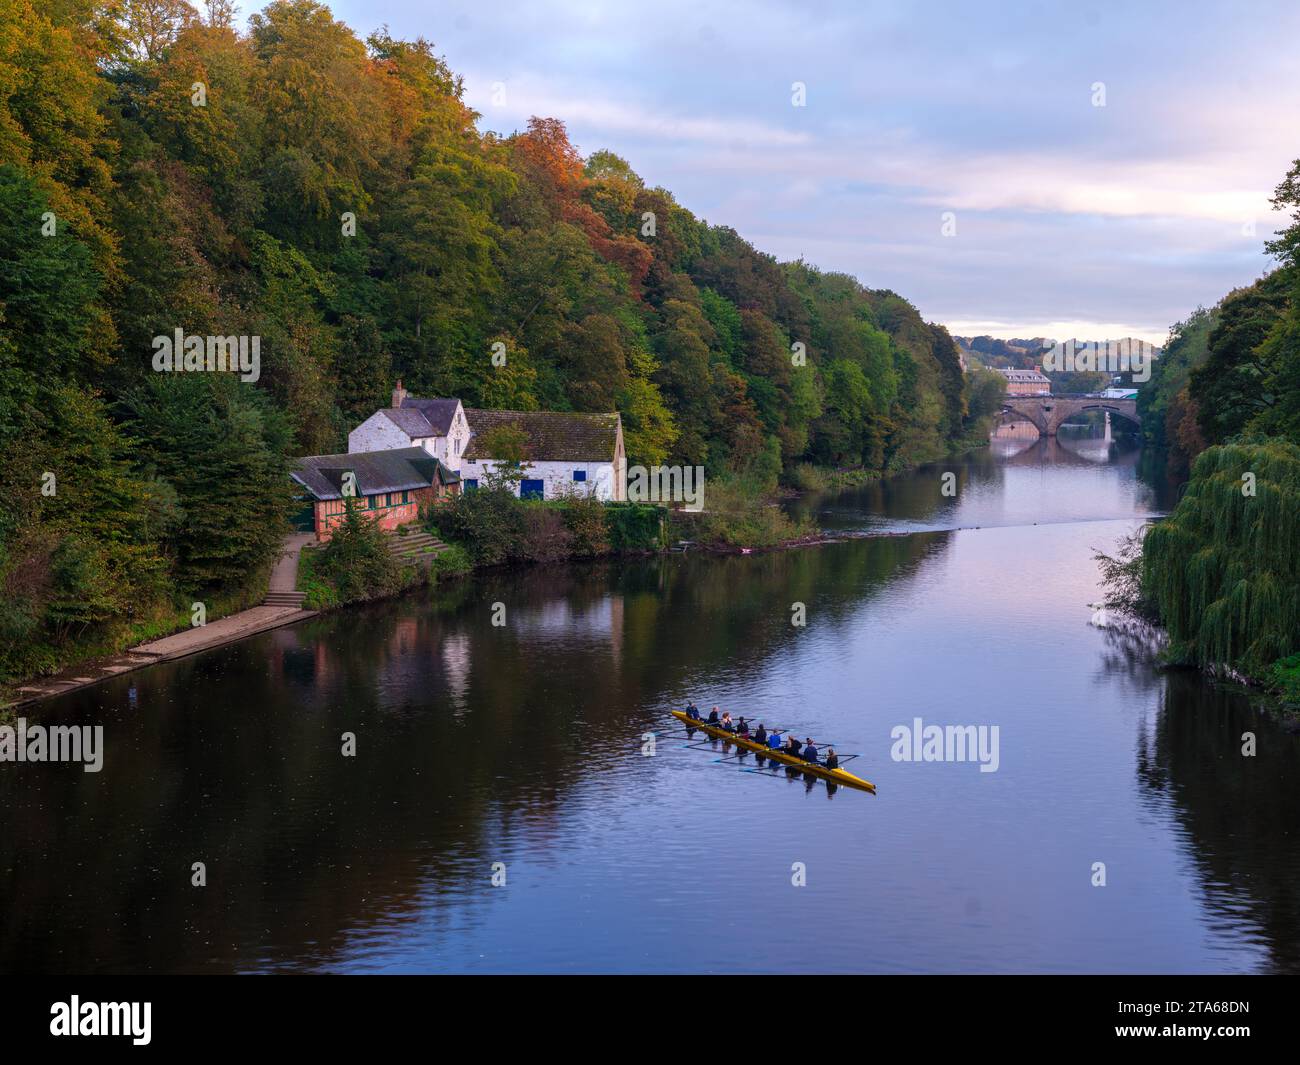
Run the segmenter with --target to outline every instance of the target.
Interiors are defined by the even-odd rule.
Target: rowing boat
[[[689,718],[684,711],[673,710],[672,715],[690,728],[697,729],[711,736],[734,744],[739,748],[768,758],[829,782],[875,793],[875,785],[840,768],[830,769],[823,765],[810,762],[781,750],[771,749],[752,740],[703,721]]]

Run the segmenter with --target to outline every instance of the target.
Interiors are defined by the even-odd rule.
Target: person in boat
[[[741,716],[737,724],[736,729],[738,735],[744,737],[749,737],[750,733],[750,727],[744,716]]]
[[[811,738],[806,738],[803,750],[802,757],[809,762],[816,764],[818,761],[819,752]]]
[[[824,764],[825,768],[833,770],[839,768],[839,762],[838,757],[832,747],[828,747]]]
[[[729,712],[724,712],[721,721],[721,727],[726,731],[735,733],[736,727],[731,715]]]
[[[754,734],[753,738],[755,742],[761,745],[766,745],[768,739],[768,735],[764,727],[763,723],[759,723],[757,730]]]
[[[780,732],[774,730],[769,736],[767,742],[768,747],[773,750],[779,750],[782,744],[782,738]]]
[[[714,706],[710,712],[708,719],[708,723],[717,727],[720,723],[719,714],[719,710],[717,706]]]
[[[688,701],[686,709],[686,715],[689,720],[700,720],[700,715],[697,707],[692,701]]]
[[[801,752],[801,746],[798,740],[792,735],[788,737],[787,748],[782,752],[798,758]]]

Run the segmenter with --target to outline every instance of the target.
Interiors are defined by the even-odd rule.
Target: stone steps
[[[412,532],[403,536],[393,533],[388,534],[387,542],[390,552],[400,561],[417,561],[430,559],[447,549],[447,545],[438,538],[427,532]]]
[[[268,606],[301,608],[306,594],[298,591],[270,591],[264,601],[264,605]]]

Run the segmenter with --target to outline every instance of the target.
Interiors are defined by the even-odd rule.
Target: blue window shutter
[[[583,470],[575,470],[573,473],[573,481],[578,482],[585,482],[587,478],[587,471]]]

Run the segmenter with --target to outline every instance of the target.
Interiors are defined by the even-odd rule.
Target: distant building
[[[592,495],[605,500],[626,499],[626,460],[620,415],[613,413],[532,412],[464,408],[459,399],[422,399],[410,396],[398,380],[389,408],[379,409],[349,434],[349,452],[369,452],[420,447],[460,475],[465,489],[472,490],[505,459],[489,453],[498,429],[520,441],[524,476],[518,488],[520,495],[553,498],[568,494]]]
[[[1011,369],[998,369],[997,372],[1003,375],[1007,380],[1007,394],[1015,396],[1035,396],[1050,395],[1051,386],[1050,381],[1047,377],[1037,370]]]
[[[444,497],[458,493],[461,488],[459,476],[421,446],[373,452],[309,456],[298,459],[289,476],[298,484],[304,507],[293,523],[299,531],[314,532],[318,540],[326,542],[344,518],[349,496],[364,516],[377,522],[382,529],[389,530],[416,520],[421,507],[435,504]]]

